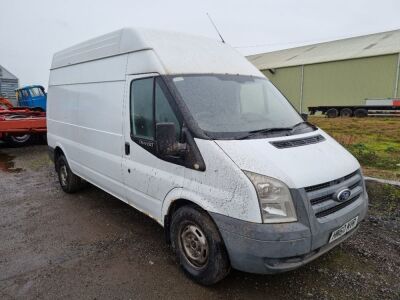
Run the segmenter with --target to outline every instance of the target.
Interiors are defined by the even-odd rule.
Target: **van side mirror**
[[[156,123],[156,136],[157,152],[161,155],[178,155],[182,151],[186,149],[186,144],[179,144],[176,138],[175,123]]]
[[[304,121],[308,121],[308,114],[306,113],[301,113],[301,116]]]

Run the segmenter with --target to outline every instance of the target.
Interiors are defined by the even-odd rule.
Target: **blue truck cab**
[[[20,88],[16,90],[16,94],[18,103],[18,106],[28,107],[37,110],[46,111],[46,109],[47,95],[43,86],[37,85],[30,85],[32,86],[27,86]]]

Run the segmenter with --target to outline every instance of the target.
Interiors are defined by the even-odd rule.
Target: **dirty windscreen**
[[[233,133],[250,132],[264,129],[290,127],[295,125],[303,121],[299,115],[286,99],[267,79],[257,77],[238,75],[221,75],[212,74],[208,75],[192,75],[172,76],[172,81],[174,86],[200,128],[206,132],[221,133]]]

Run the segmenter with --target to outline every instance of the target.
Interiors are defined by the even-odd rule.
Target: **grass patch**
[[[334,138],[355,156],[363,167],[364,173],[368,176],[378,177],[387,179],[400,180],[400,118],[336,118],[332,119],[323,117],[310,117],[309,121],[324,130]]]
[[[368,194],[370,198],[369,213],[370,215],[383,217],[387,219],[400,218],[400,188],[392,185],[376,183],[372,182],[368,182],[367,187]]]

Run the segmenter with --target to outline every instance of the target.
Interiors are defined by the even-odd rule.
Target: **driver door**
[[[127,76],[124,115],[124,130],[125,150],[122,168],[127,199],[130,204],[154,218],[160,221],[163,200],[171,190],[182,186],[184,173],[184,169],[179,160],[160,156],[156,150],[156,122],[174,122],[177,138],[181,133],[181,122],[177,115],[177,111],[173,109],[174,102],[165,83],[158,74],[141,75]]]

